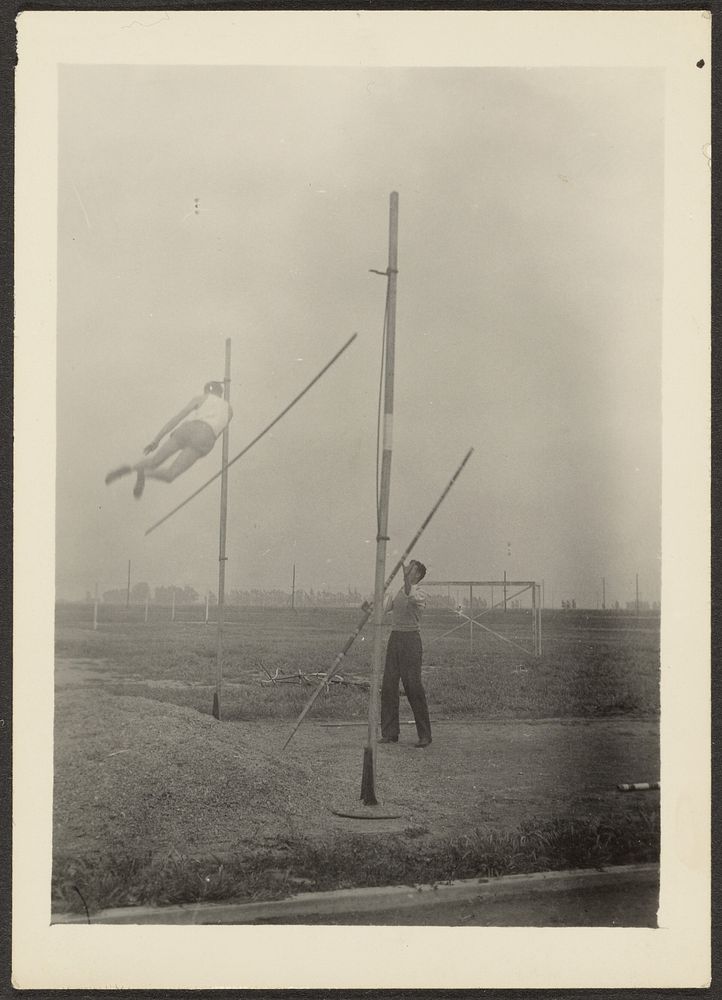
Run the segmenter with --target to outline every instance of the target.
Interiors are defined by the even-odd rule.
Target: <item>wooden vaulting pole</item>
[[[379,691],[383,666],[383,655],[384,587],[392,449],[394,386],[396,292],[397,282],[398,228],[398,192],[392,192],[390,198],[388,275],[384,369],[384,407],[381,474],[378,502],[377,537],[373,621],[374,632],[372,684],[370,688],[367,744],[364,750],[361,792],[361,799],[365,805],[377,805],[375,790],[376,768],[376,745],[380,712]]]
[[[295,735],[303,721],[330,680],[338,671],[346,655],[370,618],[373,608],[365,603],[362,609],[363,613],[354,631],[347,640],[342,650],[338,653],[331,666],[305,705],[281,750],[284,751]],[[468,450],[461,463],[438,499],[397,562],[385,581],[384,590],[388,589],[441,505],[461,473],[473,452],[473,448]]]
[[[216,682],[212,712],[215,719],[221,720],[221,704],[224,616],[225,596],[226,538],[227,512],[228,477],[229,424],[225,425],[222,437],[222,463],[220,513],[218,605],[216,673]],[[230,404],[231,348],[231,340],[227,338],[225,345],[224,400]]]

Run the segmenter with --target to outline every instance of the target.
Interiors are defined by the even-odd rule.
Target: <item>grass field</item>
[[[616,715],[655,717],[659,710],[659,616],[635,618],[610,612],[545,612],[542,657],[536,658],[492,635],[476,633],[471,649],[468,625],[443,638],[459,621],[452,612],[428,612],[423,631],[426,673],[424,681],[432,714],[437,718],[601,716]],[[263,685],[278,671],[279,675],[325,673],[360,619],[358,610],[230,609],[224,642],[224,717],[232,720],[295,719],[318,679]],[[187,623],[192,610],[178,610],[178,621],[123,622],[127,609],[111,609],[111,621],[94,631],[84,623],[75,623],[65,607],[58,617],[56,652],[60,656],[110,659],[118,668],[117,693],[136,694],[208,711],[208,694],[203,688],[215,684],[217,626],[201,624],[202,610],[196,609],[196,623]],[[368,694],[362,688],[333,685],[314,707],[311,718],[348,719],[367,715]],[[371,674],[372,630],[368,625],[345,659],[340,674],[368,680]],[[504,636],[530,647],[530,618],[521,611],[481,619]]]
[[[339,673],[355,684],[330,684],[284,754],[279,750],[318,679],[309,675],[326,671],[359,620],[354,609],[230,609],[224,645],[223,722],[211,718],[216,660],[216,627],[202,624],[202,609],[179,609],[176,623],[157,613],[145,624],[143,609],[103,608],[97,631],[87,606],[59,606],[56,621],[56,710],[53,908],[58,911],[123,905],[236,898],[267,898],[302,889],[371,885],[656,860],[659,840],[658,794],[619,796],[616,781],[658,779],[659,618],[600,612],[544,612],[543,656],[536,658],[488,633],[476,633],[471,649],[468,627],[444,636],[458,621],[452,612],[429,611],[424,624],[424,678],[435,735],[431,750],[420,752],[400,746],[378,756],[384,795],[400,805],[401,825],[381,838],[338,823],[329,810],[330,801],[357,801],[371,667],[371,627],[353,646]],[[506,638],[531,647],[530,620],[522,611],[482,619]],[[195,624],[180,620],[195,613]]]

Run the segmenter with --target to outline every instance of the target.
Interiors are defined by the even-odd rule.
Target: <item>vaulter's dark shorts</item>
[[[202,420],[191,420],[183,423],[171,433],[171,438],[181,448],[192,448],[204,456],[211,451],[215,443],[216,438],[210,426]]]

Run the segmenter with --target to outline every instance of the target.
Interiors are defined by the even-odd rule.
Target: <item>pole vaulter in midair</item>
[[[132,493],[139,500],[144,492],[146,477],[168,483],[172,482],[212,450],[218,437],[223,433],[225,438],[228,425],[233,416],[222,382],[210,381],[205,384],[202,394],[193,397],[187,405],[166,423],[156,436],[144,449],[144,457],[133,465],[125,464],[110,471],[104,479],[107,485],[131,473],[136,472],[136,482]],[[174,461],[168,465],[163,464],[172,457]],[[159,447],[160,443],[167,434],[167,440]]]

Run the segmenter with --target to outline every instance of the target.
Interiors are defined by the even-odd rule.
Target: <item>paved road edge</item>
[[[54,914],[51,919],[52,924],[157,924],[172,925],[195,924],[249,924],[261,920],[283,922],[283,918],[296,918],[306,915],[336,915],[346,913],[381,912],[385,909],[422,908],[430,904],[479,899],[500,900],[540,893],[583,891],[604,888],[657,885],[659,880],[659,865],[652,863],[601,868],[471,879],[427,885],[374,887],[299,894],[282,899],[251,903],[204,903],[157,907],[130,907],[102,910],[88,917],[75,914]]]

